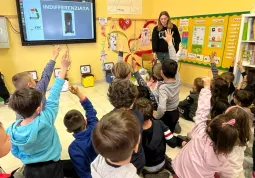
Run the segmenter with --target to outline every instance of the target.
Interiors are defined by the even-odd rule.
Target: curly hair
[[[115,79],[110,85],[109,89],[108,90],[108,95],[107,93],[110,102],[114,107],[118,109],[123,107],[124,108],[130,108],[134,102],[136,98],[137,98],[139,93],[137,87],[131,81],[127,79],[123,80],[119,79]]]

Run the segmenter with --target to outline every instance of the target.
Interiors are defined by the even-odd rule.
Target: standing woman
[[[161,61],[161,62],[164,60],[169,59],[168,46],[167,42],[163,39],[163,36],[165,36],[165,31],[170,28],[173,34],[173,42],[176,52],[178,52],[179,48],[179,44],[181,41],[180,35],[177,27],[175,24],[171,23],[171,20],[169,15],[167,11],[162,11],[159,16],[158,23],[158,25],[154,27],[152,35],[152,43],[153,57],[156,61],[157,59]]]

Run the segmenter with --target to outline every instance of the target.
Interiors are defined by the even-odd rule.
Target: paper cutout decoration
[[[205,56],[204,58],[204,62],[207,63],[211,62],[210,61],[210,57],[209,56]]]
[[[148,28],[142,28],[141,37],[141,41],[140,45],[143,46],[149,45],[150,44],[150,40],[151,36],[150,33],[150,29]]]
[[[116,33],[112,33],[110,34],[109,45],[110,49],[114,51],[117,50],[117,40],[118,34]]]
[[[107,21],[108,23],[107,18],[99,18],[99,23],[102,27],[103,26],[107,25]]]
[[[119,26],[120,26],[122,30],[124,30],[128,29],[131,25],[131,23],[132,23],[130,19],[126,19],[120,18],[119,21]]]
[[[108,57],[109,56],[105,53],[104,53],[102,54],[101,55],[100,60],[104,60],[103,61],[107,59]]]
[[[37,80],[38,79],[37,72],[36,70],[32,71],[28,71],[31,76],[32,76],[33,80]]]
[[[197,55],[197,60],[199,61],[203,61],[203,55]]]
[[[80,70],[81,74],[86,74],[91,73],[91,66],[89,65],[82,65],[81,67],[80,65]]]
[[[214,59],[216,64],[220,63],[220,57],[214,57]]]

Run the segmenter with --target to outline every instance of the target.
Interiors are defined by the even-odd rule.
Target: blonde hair
[[[162,11],[159,16],[158,21],[158,31],[160,31],[164,28],[163,27],[160,20],[161,16],[165,15],[166,16],[168,17],[168,22],[167,27],[168,29],[172,29],[173,27],[173,23],[172,25],[170,16],[167,11]]]
[[[153,76],[156,78],[158,79],[156,80],[158,80],[162,79],[161,72],[162,68],[162,64],[160,63],[158,63],[154,65],[152,69]]]
[[[20,89],[25,87],[29,84],[27,83],[30,82],[31,78],[29,73],[27,72],[23,72],[15,74],[12,78],[12,82],[16,89]]]
[[[130,64],[126,63],[128,62],[120,61],[122,62],[118,62],[113,66],[112,71],[112,72],[114,76],[115,77],[119,79],[126,79],[131,72],[131,68]]]

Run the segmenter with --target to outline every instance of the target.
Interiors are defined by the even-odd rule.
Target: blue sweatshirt
[[[61,146],[58,134],[56,129],[54,125],[58,112],[59,108],[59,99],[61,90],[65,80],[57,78],[54,83],[52,89],[51,89],[47,100],[45,106],[45,110],[40,113],[32,122],[24,126],[19,126],[22,120],[18,120],[14,123],[7,129],[7,133],[9,134],[11,138],[12,146],[11,151],[14,156],[21,160],[23,164],[27,164],[43,162],[54,160],[52,161],[58,161],[60,158]]]
[[[96,118],[97,113],[92,104],[89,100],[87,97],[85,100],[81,101],[81,104],[86,112],[87,124],[86,130],[83,131],[72,135],[76,138],[75,139],[71,144],[68,149],[70,157],[75,168],[76,172],[80,178],[92,178],[91,175],[90,165],[98,155],[95,150],[92,144],[92,137],[93,131],[98,121],[97,116]]]

